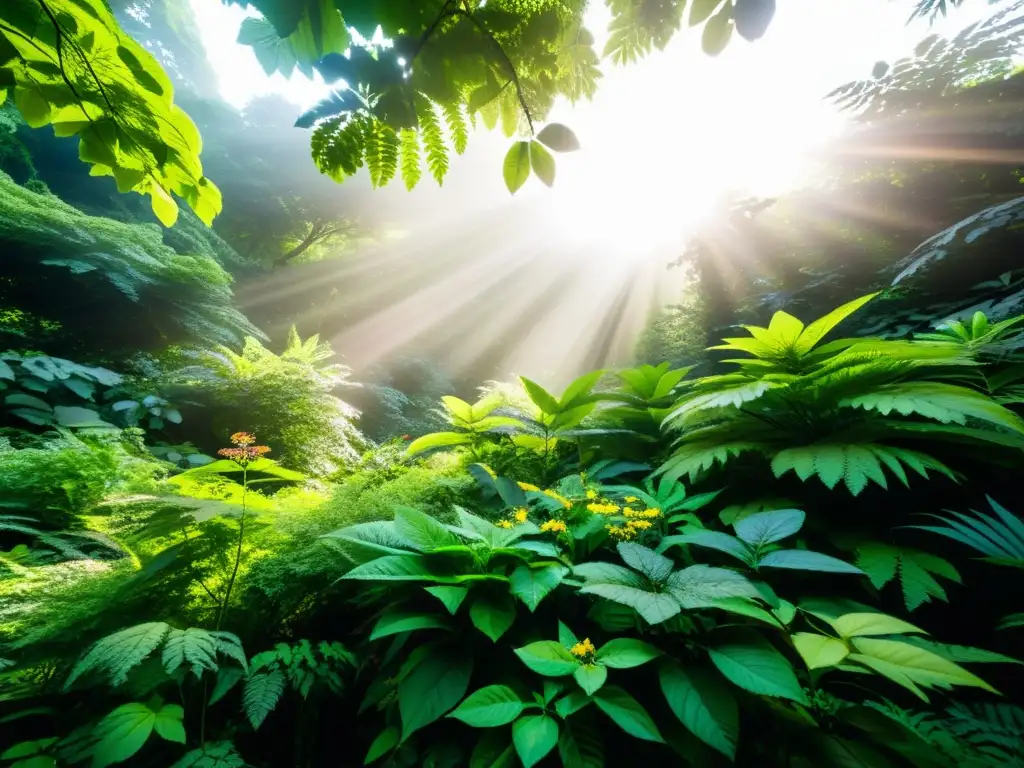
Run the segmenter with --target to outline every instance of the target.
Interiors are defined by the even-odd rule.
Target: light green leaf
[[[511,722],[521,714],[526,706],[513,690],[503,685],[492,685],[481,689],[468,696],[448,717],[459,719],[472,727],[485,728],[500,726]]]
[[[32,128],[40,128],[49,123],[51,118],[51,108],[49,103],[37,87],[23,87],[19,85],[14,89],[14,103],[25,121]]]
[[[739,713],[735,698],[723,680],[717,677],[709,670],[697,668],[683,668],[674,662],[665,662],[659,669],[661,687],[671,710],[682,723],[697,737],[730,759],[734,760],[739,736]]]
[[[555,702],[555,709],[559,716],[566,720],[573,714],[579,711],[591,703],[592,700],[588,694],[581,690],[574,690]]]
[[[556,641],[536,641],[514,651],[527,667],[544,676],[557,677],[572,674],[580,665],[580,661],[570,653],[568,649]]]
[[[567,648],[570,648],[575,645],[579,641],[577,637],[563,622],[559,621],[558,624],[558,638],[560,643]]]
[[[543,759],[555,746],[558,740],[559,730],[557,722],[553,719],[544,715],[529,715],[521,718],[514,723],[512,730],[513,744],[525,768],[531,768]]]
[[[533,140],[530,144],[530,161],[532,170],[543,183],[549,187],[553,186],[556,174],[556,164],[554,158],[540,142]]]
[[[557,399],[541,386],[531,380],[524,377],[519,377],[527,394],[532,402],[544,413],[550,415],[555,415],[561,412],[561,407]]]
[[[153,726],[156,733],[165,740],[183,744],[186,742],[186,734],[183,723],[184,711],[180,705],[174,704],[164,704],[156,713]]]
[[[535,611],[540,602],[557,587],[569,572],[567,567],[556,565],[548,565],[536,568],[525,565],[521,565],[510,576],[510,586],[512,594],[523,602],[531,612]]]
[[[618,686],[606,685],[594,694],[593,699],[594,703],[625,732],[639,739],[663,743],[663,739],[655,724],[645,709],[628,693]]]
[[[129,703],[116,708],[98,723],[94,730],[97,741],[93,751],[93,768],[104,768],[112,764],[125,761],[139,751],[148,739],[153,730],[158,714],[142,703]]]
[[[528,179],[531,167],[530,156],[530,141],[517,141],[509,150],[504,160],[503,167],[503,175],[507,187],[512,194],[519,190]]]
[[[926,687],[945,687],[957,685],[980,688],[998,695],[998,691],[981,679],[954,663],[927,650],[900,641],[863,637],[857,637],[851,641],[860,655],[898,668],[902,674],[917,684]]]
[[[551,149],[556,152],[571,152],[580,149],[580,144],[576,136],[569,128],[562,124],[558,123],[549,123],[537,134],[537,140]]]
[[[468,588],[463,587],[443,586],[436,587],[424,587],[425,591],[439,599],[451,615],[455,614],[469,592]]]
[[[753,631],[734,632],[729,639],[716,641],[710,648],[711,660],[723,675],[739,687],[757,694],[789,699],[806,705],[807,699],[789,661],[765,639]]]
[[[607,678],[607,668],[600,664],[580,664],[572,675],[576,681],[587,695],[592,695],[603,686]]]
[[[726,3],[721,10],[709,19],[704,28],[702,35],[702,49],[708,56],[718,56],[728,45],[734,28],[732,3]]]
[[[468,433],[444,432],[439,432],[425,435],[413,441],[408,447],[406,451],[407,455],[412,456],[427,450],[442,447],[448,447],[468,444],[472,439],[472,435]]]
[[[913,633],[928,634],[922,630],[900,619],[883,614],[873,613],[848,613],[835,618],[825,618],[842,638],[863,636]]]
[[[470,617],[474,625],[492,640],[496,642],[513,624],[516,614],[515,604],[508,594],[486,594],[477,598],[470,607]]]
[[[438,520],[420,511],[407,507],[396,507],[394,520],[395,530],[397,534],[418,549],[428,552],[439,547],[458,545],[461,541],[446,529]]]
[[[822,635],[799,632],[792,635],[792,640],[796,649],[810,670],[835,666],[844,660],[850,652],[845,643],[837,639]]]
[[[353,569],[340,578],[345,579],[395,581],[438,581],[442,582],[449,580],[444,577],[437,576],[429,566],[427,559],[420,555],[389,555],[380,557]]]
[[[796,353],[801,356],[808,354],[827,334],[841,322],[859,309],[878,295],[878,293],[872,293],[849,302],[833,310],[826,315],[811,323],[803,330],[793,348]]]
[[[660,656],[662,652],[653,646],[641,641],[629,638],[616,638],[606,643],[599,648],[595,657],[598,662],[610,668],[619,669],[625,669],[639,666]]]

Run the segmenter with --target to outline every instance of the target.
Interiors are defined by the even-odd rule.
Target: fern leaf
[[[442,129],[432,102],[424,98],[417,101],[417,113],[419,124],[419,132],[426,151],[426,160],[428,168],[438,185],[442,185],[449,168],[448,153]]]
[[[466,116],[461,106],[457,104],[449,104],[441,106],[444,115],[446,124],[456,153],[460,155],[464,153],[467,147],[469,134]]]
[[[876,444],[846,444],[816,443],[810,445],[784,449],[772,458],[772,469],[776,477],[780,477],[793,470],[801,480],[806,481],[815,475],[831,490],[842,480],[851,493],[856,496],[865,489],[870,481],[886,489],[887,485],[882,465],[892,471],[906,485],[908,481],[903,465],[908,466],[926,478],[930,469],[939,472],[955,480],[956,476],[949,468],[934,458],[915,451]]]
[[[365,157],[372,185],[376,188],[385,186],[394,176],[398,169],[399,141],[397,133],[391,127],[376,119],[370,119],[365,123],[363,137],[365,148]]]
[[[700,473],[711,469],[716,463],[724,466],[730,460],[741,453],[760,450],[761,446],[757,443],[745,441],[737,441],[729,443],[695,442],[681,445],[674,454],[658,471],[664,478],[663,482],[674,483],[687,474],[693,482]]]
[[[995,424],[1024,434],[1024,420],[1008,409],[985,395],[965,387],[938,382],[901,382],[877,387],[873,391],[839,401],[841,406],[873,410],[885,415],[895,412],[905,416],[918,415],[945,423],[965,424],[969,417]]]
[[[960,576],[952,564],[940,557],[913,549],[906,549],[880,543],[869,543],[858,548],[857,564],[867,575],[876,589],[880,589],[898,576],[907,610],[912,611],[934,598],[947,601],[945,590],[932,574],[960,583]]]
[[[421,176],[420,151],[418,133],[412,129],[403,129],[400,133],[401,155],[401,172],[403,181],[407,189],[411,191],[419,181]]]
[[[268,715],[276,706],[283,692],[285,678],[282,672],[278,670],[267,672],[260,672],[249,676],[246,681],[243,693],[243,707],[246,715],[254,729],[258,729]]]
[[[311,141],[311,149],[314,162],[320,171],[338,183],[355,174],[364,165],[365,137],[370,119],[362,114],[349,117],[339,117],[326,120],[315,129]]]
[[[217,651],[223,655],[238,662],[243,669],[248,669],[247,659],[240,639],[235,635],[231,633],[223,631],[214,631],[209,634],[213,636],[216,642]]]
[[[171,674],[185,662],[191,665],[192,672],[200,678],[204,670],[216,671],[218,667],[216,659],[217,646],[216,639],[208,631],[197,628],[173,629],[167,635],[162,655],[162,662],[167,673]]]
[[[152,622],[133,626],[110,635],[97,642],[74,668],[65,684],[65,689],[69,688],[79,677],[89,672],[96,671],[109,675],[112,685],[119,685],[125,681],[129,672],[157,648],[171,630],[170,626],[163,622]]]

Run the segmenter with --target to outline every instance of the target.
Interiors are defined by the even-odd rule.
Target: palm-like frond
[[[930,531],[966,545],[985,556],[985,560],[997,564],[1024,568],[1024,521],[1013,515],[991,498],[987,497],[994,514],[987,514],[971,510],[972,515],[946,510],[950,517],[930,515],[944,524],[940,526],[911,526],[916,529]]]

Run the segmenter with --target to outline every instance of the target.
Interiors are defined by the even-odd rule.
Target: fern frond
[[[394,129],[377,119],[371,119],[365,124],[363,135],[365,158],[370,175],[371,184],[376,188],[385,186],[397,173],[400,141]]]
[[[166,673],[171,674],[185,662],[191,665],[192,672],[200,678],[204,670],[216,671],[218,667],[216,660],[217,644],[216,639],[208,631],[197,628],[173,629],[167,635],[162,654],[162,660]]]
[[[171,630],[170,626],[163,622],[151,622],[133,626],[110,635],[98,641],[73,669],[65,685],[65,690],[84,674],[95,671],[108,675],[113,686],[119,685],[126,680],[129,672],[159,647],[161,643]]]
[[[435,110],[434,103],[425,98],[419,98],[417,102],[417,115],[419,123],[419,130],[423,145],[426,151],[426,158],[427,166],[438,185],[442,185],[449,168],[448,151],[442,129]]]
[[[684,475],[688,475],[691,481],[695,480],[699,474],[708,470],[718,464],[725,465],[733,458],[745,452],[762,450],[763,446],[755,442],[739,441],[730,443],[712,442],[696,442],[683,444],[676,452],[657,472],[663,476],[663,482],[675,483]]]
[[[934,598],[947,601],[945,590],[932,574],[960,583],[960,575],[951,563],[940,557],[913,549],[902,548],[875,542],[858,547],[857,565],[867,574],[876,589],[880,589],[898,576],[907,610],[912,611]]]
[[[421,176],[420,151],[418,133],[412,129],[404,129],[400,132],[401,154],[401,175],[406,188],[411,191],[419,181]]]
[[[213,631],[209,634],[214,637],[216,643],[217,651],[224,656],[234,660],[244,669],[248,670],[248,662],[240,639],[235,635],[231,633],[223,631]]]
[[[879,386],[872,391],[839,401],[842,406],[876,411],[887,416],[894,412],[905,416],[918,415],[944,423],[966,424],[969,417],[1001,426],[1019,433],[1024,433],[1024,419],[985,395],[962,386],[937,382],[922,381],[918,382],[903,382]]]
[[[466,116],[460,104],[446,104],[441,107],[453,146],[457,154],[462,155],[467,147],[469,133]]]
[[[1010,513],[990,497],[989,502],[995,514],[989,515],[972,510],[973,516],[957,512],[947,511],[950,517],[944,517],[940,515],[928,515],[941,521],[944,526],[911,526],[918,529],[933,532],[964,544],[982,554],[990,562],[1024,568],[1024,522]]]
[[[268,672],[260,672],[252,674],[246,679],[243,695],[243,707],[246,715],[254,729],[258,729],[269,714],[276,706],[283,692],[285,680],[284,674],[279,670],[273,670]]]
[[[365,139],[367,128],[371,123],[371,119],[365,115],[357,115],[335,117],[327,120],[317,126],[311,138],[311,150],[313,159],[319,171],[339,183],[349,176],[354,176],[364,163]]]

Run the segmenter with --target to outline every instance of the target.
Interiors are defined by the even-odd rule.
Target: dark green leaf
[[[709,671],[694,667],[683,668],[674,662],[666,662],[661,665],[659,672],[661,687],[671,710],[682,723],[697,737],[730,759],[734,759],[739,735],[739,718],[736,700],[724,681]]]
[[[754,631],[744,631],[731,634],[728,638],[713,643],[710,649],[711,659],[722,674],[737,686],[757,694],[785,698],[805,705],[808,701],[789,661],[765,639]]]
[[[500,685],[492,685],[481,689],[468,696],[448,717],[456,718],[474,727],[485,728],[500,726],[511,722],[521,714],[525,706],[517,694],[510,688]]]
[[[552,641],[537,641],[521,648],[516,649],[515,653],[528,667],[539,674],[552,677],[557,677],[572,674],[580,664],[579,660],[574,656],[562,644]]]
[[[563,566],[555,565],[547,565],[537,568],[526,565],[522,565],[510,574],[510,583],[512,594],[519,599],[533,612],[544,598],[561,583],[562,579],[568,574],[569,569]]]
[[[516,611],[515,605],[511,597],[506,594],[485,594],[477,598],[470,607],[470,617],[474,625],[492,640],[496,642],[512,625],[515,619]]]
[[[403,742],[414,732],[442,717],[458,703],[466,693],[473,666],[472,655],[456,650],[434,650],[419,661],[398,685],[398,698],[402,724],[402,738]]]
[[[512,733],[514,746],[525,768],[531,768],[543,759],[557,744],[559,732],[557,721],[544,715],[529,715],[521,718],[513,724]]]
[[[593,696],[594,703],[625,732],[639,739],[663,743],[661,735],[647,711],[628,693],[623,689],[617,686],[606,685]]]

